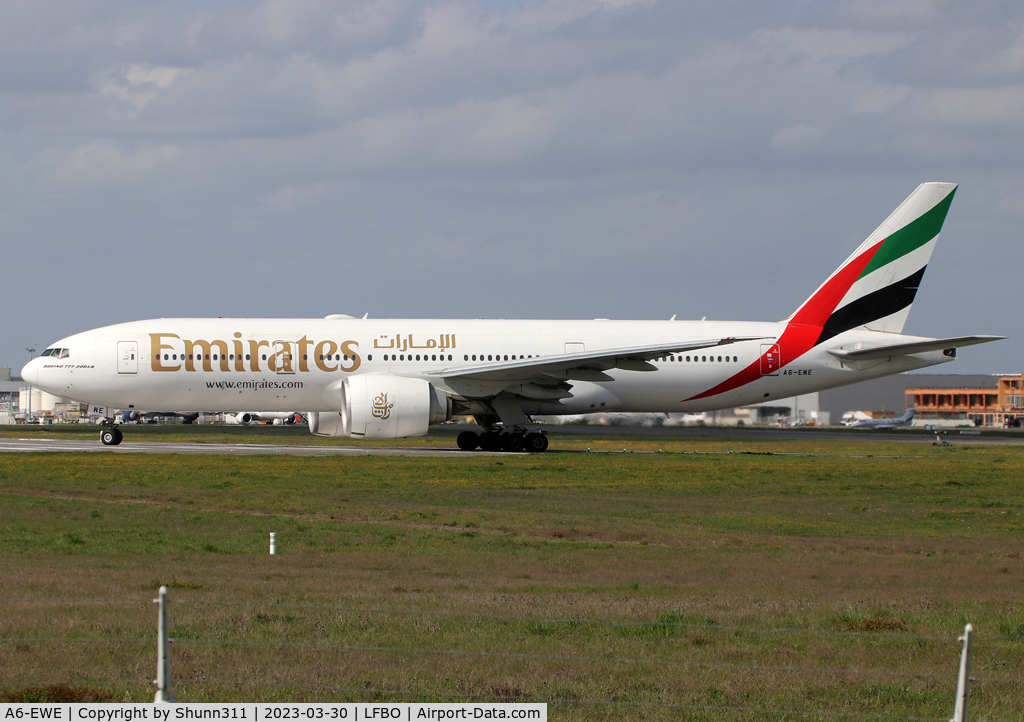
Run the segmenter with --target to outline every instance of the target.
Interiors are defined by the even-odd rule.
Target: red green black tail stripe
[[[933,240],[940,232],[955,192],[954,188],[945,197],[920,216],[864,250],[843,266],[797,310],[777,343],[778,368],[784,367],[814,347],[844,332],[896,314],[912,304],[927,266],[927,258],[922,257],[923,265],[908,276],[874,289],[870,288],[871,281],[865,282],[864,295],[847,300],[847,295],[856,282],[897,261]],[[761,358],[717,386],[684,400],[691,401],[722,394],[761,378],[762,362]],[[837,308],[846,299],[846,304]]]

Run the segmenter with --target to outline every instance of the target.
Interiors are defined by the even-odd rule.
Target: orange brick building
[[[971,421],[977,426],[1020,426],[1024,421],[1024,375],[1000,376],[996,388],[906,388],[906,408],[916,408],[921,419],[942,419]]]

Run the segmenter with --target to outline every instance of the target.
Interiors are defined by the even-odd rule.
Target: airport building
[[[6,367],[0,367],[0,424],[8,424],[13,423],[18,411],[20,403],[20,390],[25,384],[19,379],[12,379],[11,369]]]
[[[900,416],[906,409],[915,408],[918,412],[917,423],[955,426],[971,424],[996,428],[1024,421],[1024,376],[1011,374],[979,375],[908,373],[867,381],[853,385],[819,392],[819,407],[830,414],[832,420],[837,423],[847,411],[862,411],[869,417]]]
[[[930,384],[906,388],[906,407],[916,409],[923,420],[959,420],[972,422],[975,426],[1002,427],[1018,427],[1024,420],[1024,375],[1002,375],[994,377],[995,385],[976,386],[938,387]]]

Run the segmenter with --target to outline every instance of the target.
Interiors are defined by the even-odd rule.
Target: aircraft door
[[[566,354],[585,353],[585,344],[581,342],[566,342],[564,346]]]
[[[134,341],[122,341],[117,343],[117,366],[119,374],[136,374],[138,371],[138,343]]]
[[[298,344],[287,341],[273,341],[273,353],[270,354],[267,365],[271,371],[277,374],[294,374],[297,360],[295,356],[295,348]]]
[[[274,353],[270,360],[269,368],[279,374],[294,374],[296,371],[296,360],[293,351],[296,344],[283,341],[275,341],[275,346]]]
[[[761,376],[778,376],[781,362],[780,348],[778,344],[761,344],[760,370]]]

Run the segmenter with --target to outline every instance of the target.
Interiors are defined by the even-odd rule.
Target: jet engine
[[[342,436],[366,439],[396,438],[425,435],[430,424],[445,422],[451,418],[452,408],[451,398],[444,392],[437,389],[425,380],[384,374],[365,374],[346,378],[340,386],[341,412],[308,412],[309,428],[314,435],[335,437]]]

